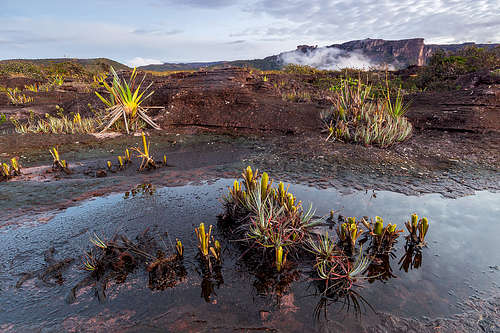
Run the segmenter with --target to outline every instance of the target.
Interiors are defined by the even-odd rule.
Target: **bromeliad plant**
[[[240,230],[244,230],[246,240],[253,242],[266,249],[274,250],[275,266],[279,272],[283,267],[288,250],[304,242],[308,229],[319,222],[312,220],[314,212],[311,205],[307,211],[303,211],[301,202],[296,200],[295,196],[289,192],[281,181],[276,189],[271,186],[273,182],[265,171],[260,178],[257,169],[254,173],[249,165],[242,174],[243,181],[235,181],[227,196],[223,198],[225,202],[228,216],[234,221],[241,224]]]
[[[325,260],[317,260],[315,267],[316,267],[319,278],[326,282],[326,287],[324,293],[326,294],[334,290],[343,291],[351,289],[356,279],[360,278],[370,265],[371,261],[365,256],[361,250],[353,263],[350,258],[341,251],[332,255]]]
[[[342,223],[341,225],[337,227],[336,231],[340,241],[343,247],[347,253],[354,255],[356,251],[356,242],[363,232],[363,231],[359,226],[359,222],[356,222],[355,217],[348,217],[346,222]]]
[[[152,82],[145,88],[141,90],[141,87],[146,77],[146,74],[137,86],[137,72],[135,67],[128,81],[119,77],[113,67],[109,67],[113,78],[110,86],[104,77],[97,78],[110,95],[107,99],[97,92],[94,92],[107,107],[107,113],[103,120],[107,123],[102,131],[106,130],[114,124],[118,119],[123,118],[123,120],[127,134],[129,134],[131,128],[137,128],[137,122],[140,118],[156,130],[161,128],[146,114],[147,110],[142,105],[155,91],[148,92],[148,89],[152,86]]]
[[[208,232],[205,231],[205,227],[204,223],[200,223],[200,224],[199,228],[195,228],[195,232],[198,240],[198,248],[201,256],[206,259],[208,260],[210,252],[209,253],[210,242],[210,238],[212,229],[212,225],[209,226]]]
[[[66,174],[70,174],[71,172],[69,169],[68,164],[65,160],[61,160],[60,157],[59,153],[56,147],[51,148],[53,149],[48,149],[51,154],[53,158],[53,164],[52,169],[55,171],[62,171],[66,173]]]
[[[380,254],[385,253],[389,253],[392,249],[399,235],[404,230],[397,230],[397,224],[389,224],[384,227],[384,222],[382,218],[378,216],[375,217],[375,222],[372,220],[369,222],[362,218],[362,222],[368,230],[371,237],[372,242],[371,247],[374,252]]]
[[[413,245],[418,247],[422,247],[426,245],[425,239],[429,226],[428,218],[424,217],[419,220],[417,214],[412,214],[410,220],[405,223],[407,229],[409,234],[406,239]]]
[[[21,169],[18,162],[16,158],[12,158],[10,162],[10,167],[7,163],[3,163],[1,164],[0,173],[0,180],[7,180],[17,176],[21,176]]]
[[[139,148],[131,148],[134,150],[138,153],[137,157],[141,159],[141,163],[139,169],[141,171],[145,169],[154,169],[157,167],[153,158],[151,157],[149,147],[151,142],[147,142],[144,132],[142,132],[142,138],[143,148],[142,152]],[[130,155],[128,155],[128,160],[130,157]],[[127,155],[128,153],[128,148],[127,150]]]
[[[342,79],[340,83],[340,87],[333,92],[333,96],[330,99],[332,106],[331,110],[323,112],[321,116],[325,124],[328,134],[327,141],[331,138],[341,141],[361,143],[367,145],[373,144],[383,147],[389,146],[396,142],[404,141],[412,133],[412,125],[403,114],[408,109],[407,105],[403,103],[403,97],[400,89],[395,101],[393,102],[390,95],[386,95],[383,100],[379,100],[373,97],[372,89],[371,85],[363,84],[361,79],[358,79],[356,84],[351,84],[350,81]]]
[[[219,265],[221,261],[221,245],[219,241],[214,239],[212,235],[212,225],[209,226],[208,231],[206,231],[204,223],[200,223],[199,227],[194,229],[197,237],[198,242],[198,246],[200,257],[203,261],[209,264],[209,267],[211,267],[211,263],[210,259],[211,255],[215,260]]]
[[[316,240],[309,238],[306,242],[306,250],[310,252],[315,255],[317,262],[324,261],[328,260],[331,257],[338,254],[340,251],[336,245],[335,240],[329,236],[328,232],[318,235]]]

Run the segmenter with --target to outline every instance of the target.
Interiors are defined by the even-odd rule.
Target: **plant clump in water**
[[[78,290],[88,285],[96,285],[98,300],[103,301],[106,297],[105,292],[109,281],[114,280],[118,283],[124,282],[129,273],[142,266],[149,275],[148,288],[155,290],[162,290],[175,286],[187,275],[183,263],[183,255],[177,247],[170,256],[165,252],[169,249],[161,249],[156,243],[156,239],[149,234],[148,228],[142,234],[137,237],[135,242],[122,235],[116,235],[110,240],[102,239],[95,234],[89,239],[93,247],[82,255],[82,270],[91,273],[72,289],[68,298],[69,303],[74,302]]]
[[[281,181],[276,188],[271,187],[273,182],[265,172],[259,177],[258,171],[254,172],[249,166],[242,174],[243,181],[235,181],[227,196],[223,197],[226,210],[223,221],[227,224],[235,224],[235,228],[231,228],[234,233],[241,235],[248,245],[245,253],[255,248],[263,248],[262,259],[272,264],[279,274],[288,264],[289,253],[293,252],[295,258],[309,254],[313,254],[316,279],[324,282],[323,296],[345,294],[359,280],[388,279],[393,276],[389,263],[389,258],[400,234],[404,231],[398,230],[396,224],[384,224],[383,218],[377,216],[374,221],[364,218],[359,221],[354,217],[343,218],[339,216],[336,234],[331,236],[327,233],[316,234],[315,227],[323,222],[313,219],[312,207],[303,212],[302,205]],[[409,231],[405,248],[409,246],[420,249],[424,244],[424,238],[428,228],[428,221],[425,217],[415,224],[415,216],[412,223],[406,224]],[[326,222],[329,224],[334,223],[333,210]]]

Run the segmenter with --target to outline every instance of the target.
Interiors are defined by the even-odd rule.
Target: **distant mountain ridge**
[[[113,66],[117,70],[127,70],[131,68],[119,62],[106,58],[92,58],[88,59],[68,58],[50,58],[48,59],[16,59],[0,60],[0,64],[4,63],[13,62],[20,62],[31,63],[37,65],[48,65],[60,63],[71,62],[79,64],[88,69],[101,69],[105,70],[109,69],[109,66]]]
[[[355,40],[339,44],[333,44],[325,47],[326,49],[335,48],[343,51],[360,53],[369,60],[374,63],[382,64],[386,63],[391,64],[398,68],[403,68],[412,65],[422,66],[426,64],[429,59],[437,50],[454,51],[470,46],[483,47],[491,48],[500,46],[500,44],[476,44],[472,42],[460,44],[432,44],[426,45],[423,38],[417,38],[398,40],[369,39]],[[186,63],[168,63],[138,67],[143,70],[160,71],[193,70],[217,66],[253,67],[262,70],[276,70],[281,69],[284,65],[282,55],[292,52],[302,53],[306,54],[319,50],[318,46],[300,45],[296,50],[267,57],[263,59],[228,61]]]

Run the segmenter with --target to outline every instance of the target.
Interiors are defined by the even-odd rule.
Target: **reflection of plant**
[[[375,257],[372,257],[372,261],[371,265],[367,268],[367,280],[371,283],[377,280],[383,281],[387,281],[392,278],[396,277],[392,272],[392,268],[390,262],[391,257],[395,257],[395,255],[393,252],[379,254]]]
[[[420,221],[417,214],[412,214],[410,220],[405,223],[407,229],[409,233],[407,237],[413,244],[420,247],[425,246],[425,237],[427,233],[429,227],[429,223],[427,218],[423,217]]]
[[[405,246],[405,253],[397,264],[401,264],[400,268],[407,272],[411,269],[419,269],[422,264],[422,252],[420,247],[413,246],[409,240]]]
[[[94,92],[108,108],[105,110],[109,113],[103,119],[108,122],[103,131],[110,127],[122,116],[127,134],[129,133],[129,123],[132,127],[140,118],[155,129],[161,129],[146,114],[146,109],[141,106],[155,91],[147,93],[147,91],[154,83],[150,83],[146,88],[141,91],[141,87],[146,77],[146,74],[136,87],[136,82],[137,72],[135,68],[132,72],[128,82],[120,78],[114,69],[110,67],[111,72],[113,76],[113,80],[110,86],[103,77],[96,78],[105,88],[109,94],[109,99],[105,98],[97,92]]]
[[[277,247],[275,247],[275,265],[278,272],[280,272],[283,266],[285,265],[286,261],[287,253],[283,253],[283,247],[281,246]]]

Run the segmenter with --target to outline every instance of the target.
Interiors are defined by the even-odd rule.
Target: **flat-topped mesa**
[[[303,45],[299,45],[298,47],[297,45],[297,51],[299,51],[303,53],[307,53],[315,50],[319,47],[317,45],[315,46]]]
[[[370,58],[373,62],[382,63],[395,64],[401,67],[405,67],[411,65],[416,65],[421,66],[425,64],[427,59],[426,59],[424,51],[425,46],[423,38],[418,38],[398,40],[368,39],[351,41],[341,44],[334,44],[327,47],[332,48],[338,48],[350,52],[355,51],[359,51]]]
[[[348,52],[357,51],[362,53],[374,62],[382,64],[385,63],[394,65],[401,68],[413,65],[422,66],[426,64],[430,58],[437,50],[450,51],[457,51],[464,48],[474,46],[484,48],[491,48],[500,46],[500,44],[477,44],[473,42],[469,42],[460,44],[430,44],[426,45],[423,38],[417,38],[397,40],[369,39],[351,41],[340,44],[334,44],[326,47],[331,48],[337,48]]]

